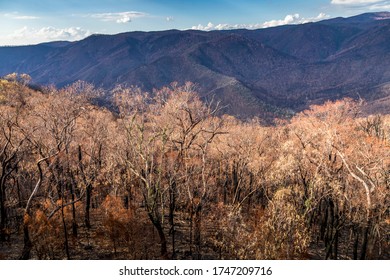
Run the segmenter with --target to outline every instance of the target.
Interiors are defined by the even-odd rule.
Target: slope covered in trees
[[[61,90],[51,87],[36,91],[13,79],[0,81],[0,257],[7,259],[102,259],[162,259],[388,259],[390,233],[390,115],[360,117],[359,112],[361,104],[345,99],[316,106],[272,127],[263,127],[257,119],[243,122],[231,116],[218,114],[220,108],[217,102],[201,102],[192,84],[166,86],[150,94],[133,87],[116,87],[112,92],[113,111],[95,106],[94,102],[101,94],[100,90],[85,82],[78,82]]]
[[[151,91],[155,88],[160,88],[174,81],[181,83],[190,81],[199,85],[198,91],[202,98],[216,97],[226,105],[224,112],[244,119],[256,116],[263,118],[282,117],[328,100],[337,100],[345,97],[356,98],[361,97],[368,101],[365,107],[369,111],[377,113],[389,113],[390,95],[390,51],[390,13],[370,13],[348,18],[339,18],[311,23],[253,30],[230,30],[203,32],[196,30],[171,30],[155,32],[131,32],[113,35],[94,35],[77,42],[48,43],[30,46],[8,47],[0,47],[0,76],[13,72],[28,73],[38,84],[53,84],[60,87],[82,80],[110,90],[118,83],[140,86],[144,91]]]

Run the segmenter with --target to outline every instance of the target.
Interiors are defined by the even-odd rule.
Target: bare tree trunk
[[[29,226],[27,222],[25,221],[29,219],[29,218],[27,213],[25,213],[23,228],[24,243],[24,247],[23,248],[22,253],[19,259],[23,260],[27,260],[30,259],[31,255],[32,244],[29,233]]]
[[[169,205],[169,216],[170,230],[169,232],[171,236],[172,244],[172,259],[175,259],[176,257],[175,238],[176,228],[175,230],[174,214],[176,206],[176,182],[173,181],[169,189],[170,204]]]
[[[77,237],[78,233],[78,227],[76,217],[76,208],[74,203],[72,203],[72,235],[75,237]],[[72,201],[75,201],[74,187],[73,183],[71,184],[70,185],[70,189],[71,193]]]
[[[250,173],[249,190],[248,205],[248,215],[251,209],[252,202],[253,190],[252,192],[253,186],[253,175],[254,174]]]
[[[324,209],[323,205],[322,207],[323,203],[322,201],[320,204],[319,214],[320,213],[321,220],[320,235],[320,239],[323,241],[325,241],[326,230],[327,226],[328,214],[327,208],[325,208],[325,211],[320,211]],[[322,214],[323,213],[325,214]]]
[[[196,252],[196,259],[201,259],[201,207],[202,206],[198,205],[195,210],[194,223],[194,241]]]
[[[361,251],[360,258],[361,260],[365,260],[367,256],[368,239],[369,233],[369,229],[370,227],[368,223],[363,229],[363,237]]]
[[[328,205],[328,212],[329,212],[328,216],[328,220],[329,220],[327,223],[325,237],[326,255],[325,259],[329,259],[333,254],[333,244],[335,235],[334,234],[334,228],[335,230],[334,221],[334,205],[333,201],[329,198]]]
[[[92,186],[89,184],[86,188],[86,200],[85,211],[85,215],[84,219],[86,227],[89,229],[91,228],[90,219],[90,210],[91,200]]]
[[[6,172],[5,167],[6,169],[6,165],[3,165],[2,170],[2,172],[0,180],[0,217],[1,215],[0,222],[0,241],[5,241],[6,239],[6,226],[8,218],[7,217],[7,211],[5,206],[6,198],[5,186],[7,177],[11,174],[11,171]]]
[[[359,232],[358,230],[354,228],[353,232],[354,232],[355,237],[353,249],[353,259],[356,260],[358,259],[358,253],[359,237]]]
[[[337,228],[335,232],[334,245],[334,259],[337,260],[338,258],[338,248],[339,238],[339,234],[340,234],[338,229]]]
[[[1,179],[0,197],[0,216],[1,214],[0,223],[0,241],[5,241],[5,231],[7,218],[6,214],[5,203],[5,188],[3,185],[4,178]]]
[[[63,201],[64,199],[62,196],[61,201],[61,214],[63,226],[64,232],[64,245],[66,254],[68,261],[70,258],[69,248],[68,235],[67,228],[64,213],[64,205]]]
[[[167,248],[167,243],[164,231],[163,230],[160,220],[153,217],[153,214],[149,213],[148,215],[157,231],[159,236],[161,249],[160,251],[161,253],[161,257],[165,259],[168,257]]]
[[[193,221],[194,213],[192,205],[190,207],[190,218],[189,235],[189,252],[192,257],[192,253],[193,237]]]

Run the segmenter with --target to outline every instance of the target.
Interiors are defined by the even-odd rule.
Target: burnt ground
[[[114,260],[133,259],[144,260],[161,259],[159,239],[157,232],[148,219],[145,211],[137,211],[133,216],[130,223],[119,226],[119,230],[112,231],[109,224],[102,218],[101,211],[95,209],[91,213],[91,228],[87,230],[80,216],[78,223],[77,237],[72,235],[70,223],[68,224],[69,246],[70,259],[83,260]],[[185,215],[179,213],[176,217],[176,241],[175,256],[171,256],[172,248],[171,236],[169,232],[169,228],[165,228],[169,254],[168,259],[235,259],[234,254],[228,257],[217,248],[213,242],[215,235],[215,229],[212,225],[203,229],[200,255],[197,254],[196,246],[190,246],[190,231],[188,219]],[[47,235],[33,235],[33,242],[32,259],[52,259],[63,260],[67,259],[64,245],[63,228],[58,227],[54,229],[57,236],[48,238]],[[11,233],[9,240],[0,243],[0,260],[19,260],[23,247],[23,240],[22,231]],[[326,252],[324,243],[319,240],[313,240],[310,245],[307,252],[298,259],[317,260],[325,259]],[[340,237],[338,259],[353,259],[352,246],[348,246],[348,233],[343,233]],[[387,240],[386,247],[373,248],[377,255],[372,259],[390,259],[389,240]]]

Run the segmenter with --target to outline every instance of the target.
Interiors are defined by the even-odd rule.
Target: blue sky
[[[346,17],[366,12],[385,11],[390,11],[390,1],[376,0],[255,0],[195,0],[191,1],[183,0],[41,0],[37,1],[27,0],[0,0],[0,45],[18,45],[60,40],[79,40],[95,33],[113,34],[130,31],[145,31],[175,29],[185,30],[190,29],[210,30],[221,29],[244,28],[252,29],[269,27],[286,24],[297,24],[340,16]]]

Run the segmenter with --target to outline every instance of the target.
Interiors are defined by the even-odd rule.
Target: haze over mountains
[[[84,80],[108,89],[119,83],[139,86],[148,91],[167,85],[174,81],[181,83],[188,81],[196,83],[202,96],[214,96],[228,105],[229,112],[242,117],[268,114],[282,114],[303,109],[311,104],[348,96],[354,98],[362,97],[368,101],[367,112],[390,112],[390,12],[364,14],[349,18],[336,18],[319,22],[254,30],[233,30],[202,32],[193,30],[183,31],[174,30],[155,32],[132,32],[115,35],[94,35],[78,42],[57,42],[28,46],[0,47],[0,76],[13,72],[30,74],[35,83],[63,86],[79,80]]]

